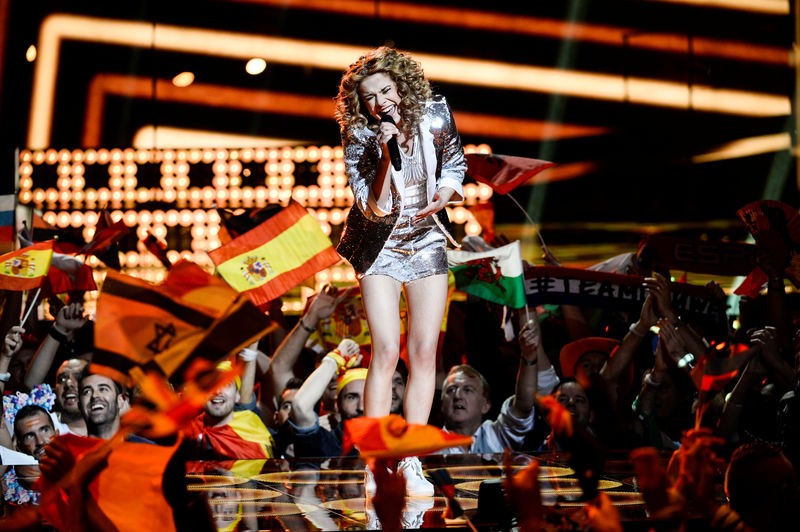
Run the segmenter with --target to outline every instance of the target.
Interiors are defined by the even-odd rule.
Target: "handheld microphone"
[[[395,170],[401,170],[401,159],[399,149],[397,142],[396,135],[393,135],[387,142],[387,144],[389,151],[391,163]],[[381,116],[381,122],[387,122],[396,125],[393,119],[389,114],[383,113]]]

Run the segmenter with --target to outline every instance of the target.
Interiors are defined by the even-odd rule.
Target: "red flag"
[[[149,230],[146,237],[142,242],[147,250],[155,256],[163,266],[169,269],[172,267],[172,263],[168,257],[166,244],[161,241],[154,235]]]
[[[495,215],[493,204],[489,202],[484,203],[479,203],[467,209],[473,214],[473,215],[483,230],[483,237],[486,242],[492,242],[495,237],[494,223]]]
[[[120,269],[118,253],[116,243],[127,235],[131,229],[125,225],[123,219],[113,223],[109,211],[103,210],[99,215],[93,239],[80,250],[77,254],[94,255],[109,267],[118,270]]]
[[[734,294],[742,296],[746,296],[752,298],[758,297],[768,280],[768,275],[757,265],[739,286],[735,289]]]
[[[73,292],[80,292],[98,290],[94,280],[92,268],[85,264],[80,260],[71,256],[59,253],[54,253],[52,259],[50,268],[48,272],[47,277],[42,286],[42,297],[46,298],[52,295]]]
[[[754,347],[749,349],[741,350],[733,349],[731,356],[724,358],[712,359],[707,357],[703,357],[702,361],[696,365],[692,373],[692,379],[700,392],[717,391],[721,391],[733,379],[734,379],[755,354],[758,348]]]
[[[523,184],[535,175],[548,168],[555,166],[555,163],[536,159],[495,154],[486,154],[472,153],[465,156],[468,164],[467,174],[477,181],[488,185],[499,194],[506,194],[518,186]]]

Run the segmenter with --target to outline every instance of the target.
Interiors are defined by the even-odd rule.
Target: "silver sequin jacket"
[[[381,148],[373,131],[364,127],[354,129],[343,139],[346,174],[355,199],[354,205],[350,210],[337,250],[358,272],[365,272],[378,255],[393,229],[404,204],[404,185],[401,173],[391,168],[392,177],[389,198],[385,204],[378,205],[371,188],[381,156]],[[463,201],[462,183],[467,166],[462,146],[449,106],[443,96],[436,96],[426,103],[419,131],[428,181],[427,186],[427,196],[429,202],[439,188],[446,186],[454,190],[450,204]],[[437,223],[454,245],[458,245],[453,238],[447,211],[443,209],[435,214]]]

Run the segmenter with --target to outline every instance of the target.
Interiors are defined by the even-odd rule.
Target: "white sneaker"
[[[420,461],[417,457],[407,457],[400,461],[398,465],[398,472],[402,474],[406,483],[406,494],[409,496],[417,496],[422,497],[433,496],[434,492],[434,485],[425,478]]]
[[[433,497],[420,497],[416,498],[407,498],[405,506],[401,516],[401,524],[403,529],[417,529],[421,528],[424,522],[424,517],[427,511],[434,507],[435,501]]]
[[[375,495],[376,489],[376,483],[371,469],[368,465],[365,467],[364,484],[365,496],[369,499]]]

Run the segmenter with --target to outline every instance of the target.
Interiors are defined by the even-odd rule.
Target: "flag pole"
[[[527,219],[535,229],[537,236],[544,251],[547,252],[547,246],[542,236],[539,228],[535,221],[531,218],[527,211],[509,192],[505,195],[511,199],[514,204],[521,210]]]
[[[26,312],[20,323],[20,327],[24,327],[24,325],[28,319],[32,311],[36,306],[38,302],[37,301],[41,291],[41,287],[39,287],[33,297],[33,298],[29,304]]]

